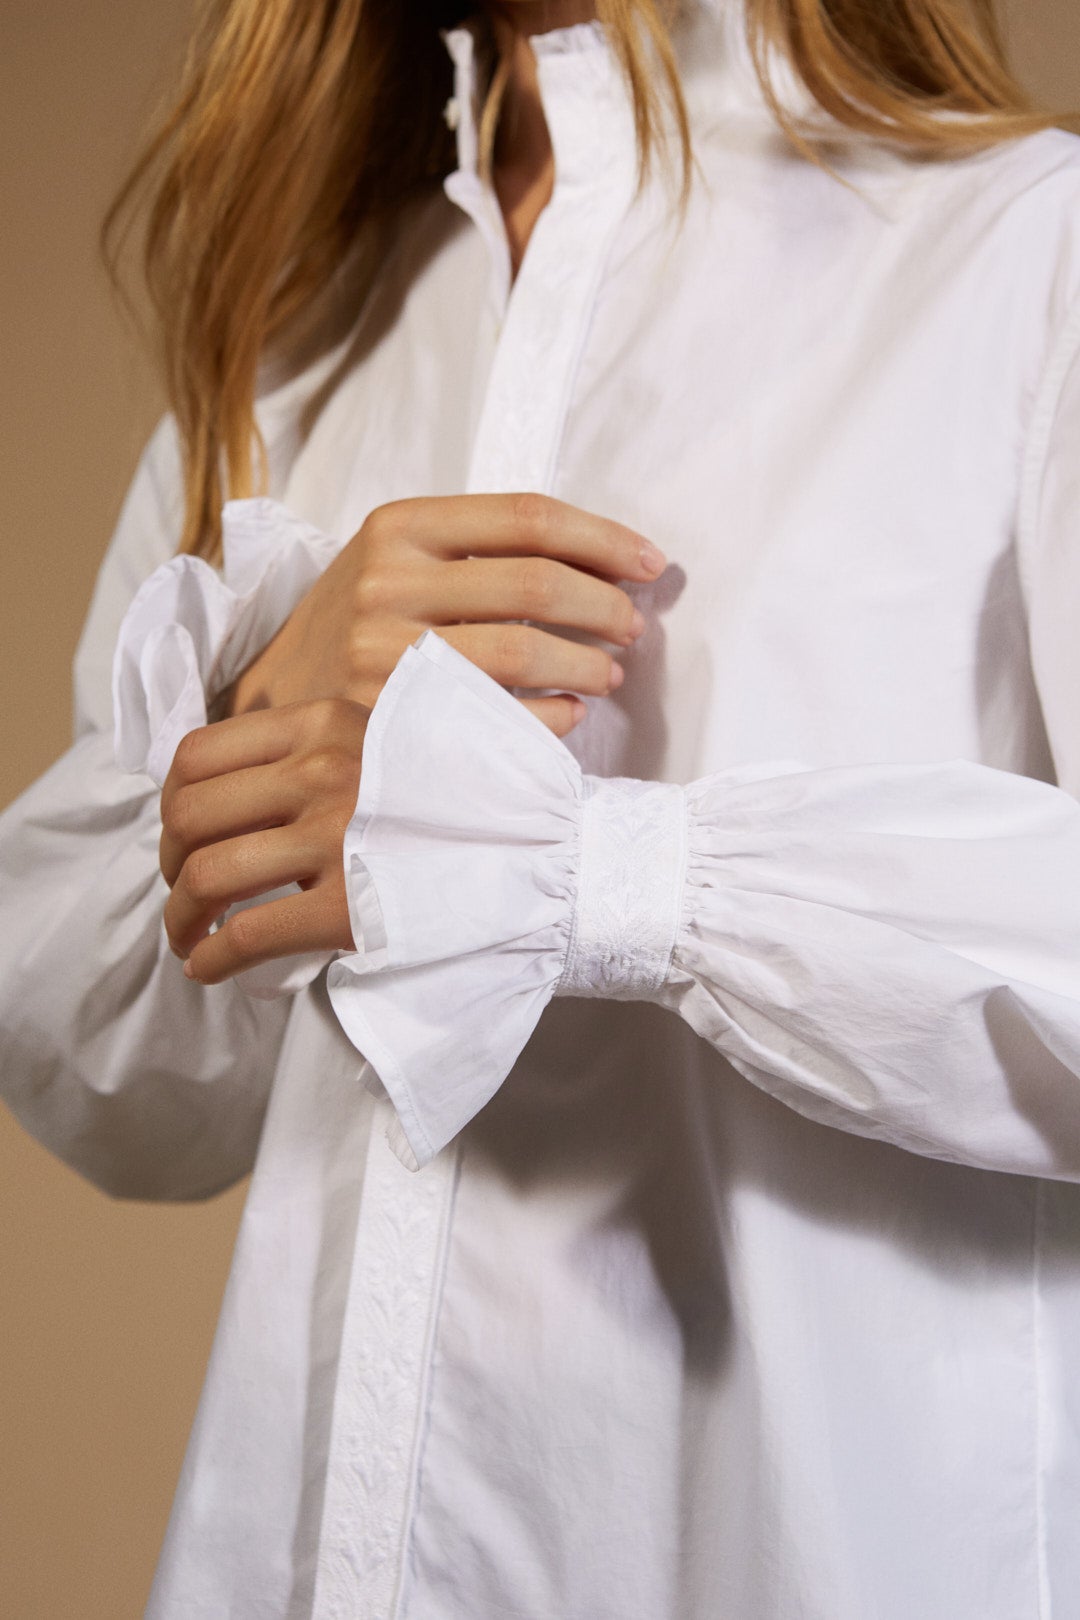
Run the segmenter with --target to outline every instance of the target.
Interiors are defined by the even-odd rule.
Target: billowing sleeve
[[[141,582],[175,550],[179,489],[174,432],[166,419],[143,455],[106,557],[76,656],[76,744],[0,817],[0,1083],[4,1100],[31,1133],[99,1186],[117,1195],[144,1198],[202,1198],[226,1186],[251,1169],[288,1009],[287,1004],[254,1001],[233,984],[209,991],[188,981],[166,943],[161,917],[167,890],[158,868],[159,790],[149,774],[122,770],[115,759],[110,681],[118,627]]]
[[[1080,317],[1058,347],[1036,414],[1024,490],[1021,544],[1032,654],[1059,786],[966,761],[821,769],[781,761],[725,770],[687,786],[584,777],[570,752],[511,697],[430,632],[405,655],[377,703],[368,732],[358,807],[344,842],[355,951],[332,965],[329,988],[339,1022],[376,1070],[397,1110],[391,1139],[403,1161],[417,1168],[449,1141],[499,1088],[553,995],[656,1001],[682,1018],[747,1080],[811,1120],[941,1159],[1001,1171],[1080,1181]]]

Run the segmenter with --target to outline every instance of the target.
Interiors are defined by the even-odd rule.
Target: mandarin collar
[[[561,189],[597,182],[624,153],[634,150],[633,112],[626,86],[602,24],[593,20],[531,36],[530,43],[536,58],[540,96],[552,143],[557,186]],[[454,90],[444,114],[456,137],[458,167],[450,190],[452,195],[479,178],[479,126],[485,88],[483,19],[473,18],[441,34],[454,67]]]
[[[599,145],[634,136],[629,92],[602,22],[590,20],[530,36],[537,62],[541,96],[551,135],[557,171],[567,177],[576,167],[596,166]],[[692,133],[703,133],[718,122],[772,127],[773,116],[762,95],[747,42],[745,0],[683,0],[671,34]],[[458,172],[477,174],[478,133],[485,79],[486,20],[479,12],[441,35],[454,67],[454,91],[444,113],[456,136]],[[777,90],[794,113],[809,113],[813,106],[784,57],[773,52],[770,61]]]

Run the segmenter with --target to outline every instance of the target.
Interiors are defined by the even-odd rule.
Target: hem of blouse
[[[1019,578],[1023,600],[1030,611],[1035,549],[1037,545],[1043,483],[1052,435],[1063,390],[1072,367],[1080,356],[1080,297],[1071,305],[1061,330],[1052,344],[1037,387],[1035,403],[1027,430],[1022,458],[1018,505],[1016,546]]]

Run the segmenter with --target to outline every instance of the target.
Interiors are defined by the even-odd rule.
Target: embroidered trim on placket
[[[441,1291],[448,1217],[456,1178],[456,1152],[449,1148],[417,1174],[403,1168],[384,1135],[392,1105],[380,1099],[371,1133],[341,1343],[312,1620],[391,1620],[397,1610],[410,1523],[417,1454],[426,1410],[429,1366]]]
[[[460,169],[446,180],[446,191],[476,222],[492,254],[492,293],[501,327],[471,459],[467,492],[551,491],[569,400],[611,240],[633,197],[636,170],[632,117],[615,61],[586,24],[535,41],[543,100],[555,148],[556,180],[553,197],[534,228],[523,267],[511,291],[509,247],[496,197],[477,175],[475,42],[467,28],[444,36],[455,65],[454,105]],[[312,1620],[398,1620],[408,1606],[408,1547],[426,1429],[429,1382],[461,1151],[453,1144],[417,1174],[404,1169],[385,1138],[389,1102],[380,1098],[371,1137],[342,1337]]]
[[[536,222],[519,275],[510,292],[476,436],[467,485],[468,493],[551,492],[566,414],[599,285],[615,231],[633,198],[636,169],[631,116],[616,64],[607,51],[595,53],[570,86],[557,83],[565,68],[557,52],[544,52],[542,35],[536,43],[541,91],[555,147],[556,179],[553,197]],[[549,117],[558,108],[558,121]]]

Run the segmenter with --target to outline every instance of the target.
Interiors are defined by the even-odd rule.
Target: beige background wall
[[[0,0],[0,306],[3,310],[0,430],[0,803],[6,803],[65,747],[69,722],[68,665],[92,578],[140,447],[159,410],[152,379],[117,317],[94,259],[97,223],[156,94],[169,82],[191,6],[184,0]],[[0,1613],[14,1620],[135,1620],[142,1612],[205,1363],[243,1193],[240,1188],[208,1205],[174,1208],[110,1203],[39,1149],[0,1110]],[[1031,87],[1052,104],[1080,106],[1080,7],[1075,0],[1010,0],[1008,16],[1017,64]]]

